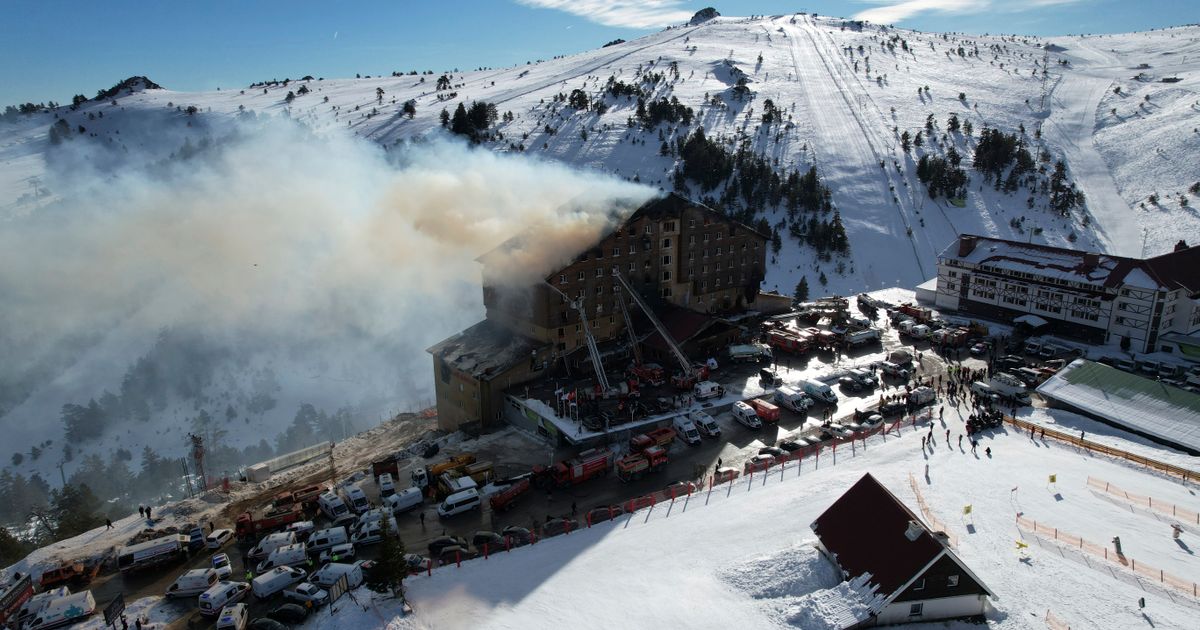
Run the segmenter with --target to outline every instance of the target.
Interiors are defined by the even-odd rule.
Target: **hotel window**
[[[644,233],[648,235],[653,233],[652,224],[646,224],[644,229]]]
[[[566,275],[564,274],[560,274],[560,278],[559,280],[560,284],[564,284],[567,282]]]
[[[695,219],[689,219],[689,228],[693,228],[696,226],[696,222]]]
[[[671,263],[671,256],[669,255],[664,255],[662,258],[662,264],[665,265],[670,265]]]
[[[947,576],[947,587],[957,587],[959,583],[959,575],[957,574]]]
[[[585,280],[585,272],[581,269],[578,273],[578,280],[581,281]]]
[[[671,248],[672,244],[672,240],[669,238],[664,238],[662,241],[662,245],[660,246],[664,249],[668,249]]]
[[[722,238],[723,233],[721,231],[717,231],[715,236],[716,240],[721,240]]]
[[[693,235],[689,235],[689,244],[695,244],[695,236]]]
[[[663,271],[663,275],[662,279],[663,281],[667,281],[671,280],[671,273],[668,269],[667,271]]]
[[[603,268],[597,267],[595,270],[595,276],[598,277],[602,277],[603,275]]]
[[[631,255],[632,255],[636,253],[636,249],[634,244],[632,242],[629,246],[629,251],[627,252]]]
[[[615,257],[619,257],[620,255],[620,248],[615,246],[612,250],[612,256]]]
[[[632,273],[633,272],[635,272],[636,268],[636,263],[631,261],[628,265],[628,271]]]
[[[709,241],[710,235],[709,233],[704,233],[703,236],[703,242],[707,243]]]
[[[675,224],[672,220],[671,222],[667,222],[663,224],[663,230],[666,232],[675,232]]]

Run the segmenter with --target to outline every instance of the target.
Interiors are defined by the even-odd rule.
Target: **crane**
[[[689,388],[699,379],[700,375],[676,341],[642,298],[619,273],[614,272],[613,274],[617,280],[630,295],[633,300],[643,311],[662,337],[681,367],[682,377],[677,379],[673,377],[671,381],[681,388]]]
[[[612,389],[605,373],[598,348],[594,337],[591,332],[588,317],[583,307],[582,298],[573,300],[565,293],[549,282],[544,283],[561,296],[579,314],[585,336],[586,343],[596,376],[598,382],[602,388],[601,392],[606,395]]]

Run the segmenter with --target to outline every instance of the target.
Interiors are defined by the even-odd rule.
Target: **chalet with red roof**
[[[851,627],[861,627],[981,616],[985,613],[992,591],[950,549],[943,538],[925,526],[917,516],[870,474],[866,474],[826,510],[811,526],[818,538],[821,552],[837,565],[847,580],[860,581],[864,578],[872,592],[869,600],[870,614]]]

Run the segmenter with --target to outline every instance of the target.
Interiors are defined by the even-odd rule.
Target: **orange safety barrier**
[[[958,543],[957,538],[933,513],[926,502],[915,478],[910,471],[909,476],[910,485],[916,497],[919,508],[931,528],[935,531],[940,531],[946,534],[948,544],[953,548],[957,549]]]
[[[1110,551],[1108,547],[1099,545],[1055,527],[1018,515],[1015,522],[1019,528],[1089,553],[1099,558],[1122,565],[1138,574],[1196,598],[1200,599],[1200,583],[1189,581],[1138,561],[1123,554],[1118,555],[1115,550]]]
[[[1096,452],[1129,461],[1182,478],[1185,481],[1195,482],[1200,480],[1200,473],[1184,468],[1118,449],[1082,439],[1077,436],[1050,429],[1046,429],[1038,425],[1006,415],[1004,421],[1025,430],[1035,429],[1054,439]]]
[[[1165,515],[1169,515],[1181,521],[1200,525],[1200,513],[1195,512],[1161,500],[1156,500],[1151,497],[1128,492],[1108,482],[1088,476],[1087,483],[1089,487],[1123,499],[1134,505],[1147,508]]]

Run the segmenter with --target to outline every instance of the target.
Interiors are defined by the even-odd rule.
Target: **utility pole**
[[[62,486],[64,489],[66,485],[64,469],[64,462],[60,461],[57,465],[60,472],[60,477]]]

